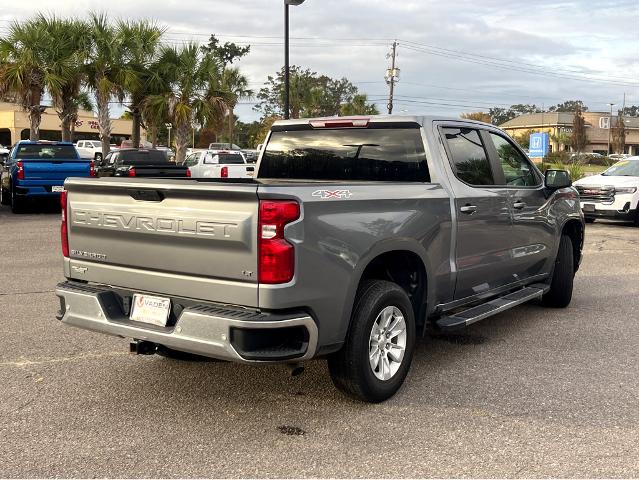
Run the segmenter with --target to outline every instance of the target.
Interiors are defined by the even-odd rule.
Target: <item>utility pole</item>
[[[608,143],[606,156],[610,155],[611,132],[612,128],[612,107],[616,104],[614,103],[609,103],[610,109],[610,116],[608,126],[609,131],[608,138]]]
[[[396,67],[396,63],[397,49],[398,44],[397,41],[394,41],[392,47],[392,51],[387,57],[391,57],[391,68],[387,69],[385,77],[386,81],[390,88],[389,96],[388,109],[388,114],[392,114],[393,109],[394,93],[394,88],[395,84],[399,79],[400,69]]]

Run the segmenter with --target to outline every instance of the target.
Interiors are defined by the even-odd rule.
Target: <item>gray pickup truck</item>
[[[297,366],[313,358],[326,357],[336,387],[361,400],[378,403],[392,396],[401,386],[409,370],[417,337],[430,329],[450,332],[535,298],[552,307],[566,307],[571,301],[574,275],[580,265],[585,224],[578,197],[566,171],[550,170],[543,175],[509,137],[491,124],[436,117],[388,116],[280,121],[274,124],[259,159],[256,179],[234,180],[104,178],[67,180],[62,198],[62,244],[66,281],[56,287],[61,306],[57,319],[68,325],[131,339],[132,352],[182,358],[195,355],[240,362],[282,362]]]

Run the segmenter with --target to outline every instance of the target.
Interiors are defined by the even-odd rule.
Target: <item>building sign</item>
[[[611,119],[611,117],[600,117],[599,120],[599,128],[607,130],[610,129]]]
[[[529,157],[534,158],[540,158],[544,157],[548,154],[549,150],[549,133],[535,133],[530,135],[529,152]]]

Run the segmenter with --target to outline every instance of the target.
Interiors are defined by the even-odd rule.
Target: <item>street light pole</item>
[[[285,14],[284,20],[285,24],[284,38],[285,48],[284,87],[284,119],[290,119],[290,76],[289,53],[289,5],[299,6],[306,0],[284,0]]]
[[[610,115],[608,129],[609,130],[608,139],[607,153],[606,156],[610,155],[611,132],[612,128],[612,107],[616,104],[612,103],[609,103],[610,109]]]

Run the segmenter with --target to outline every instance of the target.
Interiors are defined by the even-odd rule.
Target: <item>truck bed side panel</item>
[[[320,346],[341,343],[345,337],[358,284],[365,268],[377,255],[394,250],[410,250],[421,258],[427,270],[429,303],[433,305],[443,300],[435,297],[435,292],[452,292],[454,287],[449,256],[452,226],[449,195],[439,184],[399,183],[342,184],[305,183],[263,185],[258,189],[259,198],[295,198],[302,203],[302,218],[285,229],[286,238],[296,245],[296,263],[295,278],[288,284],[280,286],[260,285],[259,304],[262,309],[308,307],[319,320]]]

